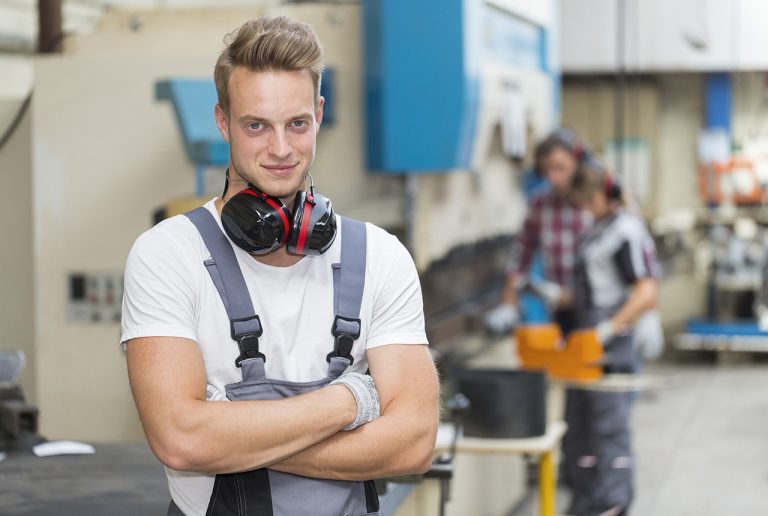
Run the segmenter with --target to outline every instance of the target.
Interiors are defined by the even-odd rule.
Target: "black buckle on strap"
[[[235,319],[230,321],[231,337],[236,341],[240,350],[240,355],[236,358],[235,363],[236,367],[241,367],[241,361],[254,358],[261,358],[266,361],[265,355],[259,352],[259,344],[258,340],[263,331],[258,314],[252,317],[240,319]],[[238,326],[254,328],[253,331],[242,332],[237,330]],[[246,323],[241,325],[237,323]]]
[[[333,351],[326,356],[329,363],[333,357],[338,357],[345,358],[349,361],[350,365],[354,362],[351,352],[355,341],[359,338],[361,331],[361,321],[359,318],[355,319],[347,318],[337,315],[334,320],[332,329],[332,333],[335,338]]]

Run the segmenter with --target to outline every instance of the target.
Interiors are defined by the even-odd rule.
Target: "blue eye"
[[[292,125],[297,128],[300,128],[306,125],[306,122],[303,120],[297,120],[292,122]]]
[[[262,124],[259,122],[250,123],[248,127],[253,130],[257,130],[261,128]]]

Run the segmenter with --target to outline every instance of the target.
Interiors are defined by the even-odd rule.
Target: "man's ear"
[[[321,95],[318,99],[317,105],[315,109],[315,117],[317,125],[317,131],[322,123],[324,111],[324,107],[325,99]]]
[[[228,117],[227,115],[218,103],[217,103],[214,110],[215,118],[218,129],[225,141],[229,143],[230,140],[229,133]]]

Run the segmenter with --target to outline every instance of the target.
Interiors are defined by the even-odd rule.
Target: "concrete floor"
[[[636,501],[632,512],[634,516],[656,515],[699,516],[768,515],[768,363],[729,363],[717,364],[665,364],[648,368],[647,373],[663,375],[673,380],[673,388],[645,393],[640,396],[633,414],[634,446],[637,459],[636,482]]]
[[[718,364],[687,363],[683,354],[677,362],[647,366],[644,373],[662,380],[668,387],[640,393],[632,417],[633,434],[636,463],[635,481],[636,497],[631,512],[631,516],[747,516],[768,515],[768,363],[754,363],[743,356],[727,357]],[[561,514],[568,505],[569,493],[561,489],[557,504]],[[531,503],[528,514],[535,514],[535,504]]]

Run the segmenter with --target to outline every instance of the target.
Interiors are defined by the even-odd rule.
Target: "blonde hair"
[[[294,71],[307,70],[312,78],[316,103],[319,98],[322,73],[324,69],[323,52],[315,30],[309,24],[295,21],[285,16],[273,17],[266,16],[249,20],[225,37],[225,47],[220,54],[215,65],[214,76],[219,105],[225,113],[229,113],[230,103],[228,85],[232,71],[238,66],[242,66],[252,71]]]

